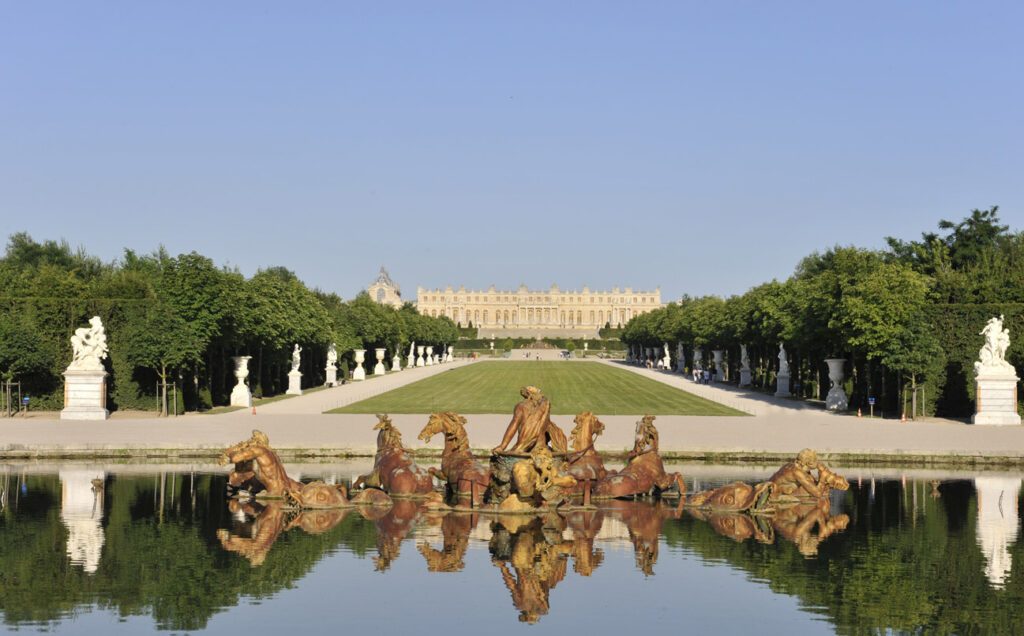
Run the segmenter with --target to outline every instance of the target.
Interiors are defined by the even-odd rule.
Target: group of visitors
[[[710,384],[715,381],[717,373],[715,370],[707,369],[702,369],[695,366],[692,371],[693,381],[699,384]]]

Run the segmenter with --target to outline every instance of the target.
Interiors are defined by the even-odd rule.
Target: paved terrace
[[[804,447],[814,447],[827,458],[851,461],[874,460],[895,463],[946,462],[1024,465],[1024,427],[978,427],[940,418],[908,423],[827,413],[803,403],[730,388],[697,385],[678,375],[606,362],[755,415],[731,417],[691,416],[660,416],[656,419],[663,453],[667,456],[716,459],[774,459],[791,456]],[[373,455],[376,439],[373,415],[324,415],[322,411],[359,400],[472,362],[461,362],[406,371],[259,406],[256,416],[245,410],[219,415],[192,415],[176,418],[115,419],[102,422],[74,422],[48,418],[0,419],[0,458],[50,457],[211,457],[227,446],[248,437],[252,428],[264,430],[283,455],[291,457],[312,456]],[[500,440],[511,414],[469,415],[467,429],[473,447],[484,452]],[[636,416],[602,416],[607,429],[596,445],[601,452],[616,453],[631,449]],[[409,448],[439,450],[443,441],[436,437],[428,446],[415,439],[427,415],[392,415]],[[567,433],[574,426],[569,416],[553,417]]]

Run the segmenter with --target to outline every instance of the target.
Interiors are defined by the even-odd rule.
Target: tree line
[[[456,341],[459,332],[450,319],[420,315],[411,303],[397,309],[376,303],[364,292],[350,300],[308,286],[285,267],[268,267],[247,278],[236,269],[217,266],[211,259],[195,252],[171,256],[162,248],[148,255],[126,249],[120,259],[108,262],[58,241],[35,242],[27,233],[12,234],[0,263],[0,378],[21,383],[22,392],[31,395],[32,408],[61,408],[63,399],[61,374],[71,359],[70,335],[93,315],[101,316],[108,336],[108,404],[111,409],[155,409],[159,383],[176,384],[181,408],[198,411],[228,402],[234,380],[232,355],[251,355],[249,384],[257,398],[286,391],[291,349],[297,342],[302,348],[303,386],[323,384],[328,347],[335,342],[343,375],[354,365],[352,349],[388,348],[388,361],[397,348],[405,352],[411,343],[439,346]]]
[[[973,413],[974,386],[972,365],[983,342],[978,334],[991,316],[1004,315],[1013,340],[1008,358],[1019,370],[1024,362],[1024,234],[1001,223],[996,206],[986,210],[976,210],[959,222],[940,220],[937,232],[924,232],[919,240],[906,241],[888,236],[886,249],[875,250],[841,245],[804,257],[788,280],[765,282],[736,297],[685,297],[658,310],[632,319],[624,328],[622,339],[633,346],[683,345],[687,357],[679,364],[692,369],[694,347],[702,347],[705,364],[715,348],[726,351],[732,382],[737,382],[741,344],[748,346],[754,386],[769,391],[774,383],[780,342],[789,354],[794,395],[811,399],[823,399],[829,388],[826,358],[847,358],[846,388],[852,409],[867,407],[869,397],[876,397],[879,407],[895,414],[903,411],[915,392],[921,398],[917,412],[960,417]]]

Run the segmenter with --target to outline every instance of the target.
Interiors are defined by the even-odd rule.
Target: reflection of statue
[[[335,508],[358,504],[377,505],[391,505],[391,500],[385,493],[374,489],[361,492],[350,501],[343,485],[333,485],[318,481],[306,484],[291,479],[287,474],[279,457],[269,445],[269,438],[262,431],[254,430],[251,438],[226,449],[219,459],[221,466],[232,462],[236,465],[229,475],[228,483],[231,487],[243,489],[259,498],[286,498],[291,506],[299,508]]]
[[[294,372],[299,370],[302,348],[296,343],[293,350],[292,355],[292,371]]]
[[[512,419],[508,426],[501,443],[493,449],[493,453],[500,453],[506,449],[514,436],[517,436],[516,443],[510,451],[516,453],[529,453],[537,443],[548,444],[554,453],[564,453],[567,449],[566,435],[549,419],[551,404],[538,388],[531,386],[526,386],[519,391],[524,399],[516,405]]]
[[[1003,315],[998,318],[991,318],[979,335],[985,336],[985,343],[979,352],[979,360],[974,363],[976,373],[980,375],[983,371],[996,372],[1006,372],[1015,373],[1014,367],[1004,359],[1010,344],[1009,331],[1003,327]]]
[[[90,328],[77,328],[71,338],[73,353],[73,359],[68,368],[70,370],[103,370],[102,360],[107,357],[108,349],[104,328],[100,316],[94,316],[89,321]]]
[[[658,433],[653,423],[656,418],[652,415],[646,415],[637,422],[634,449],[628,454],[626,467],[619,471],[611,471],[596,485],[595,496],[606,498],[613,498],[647,494],[660,494],[676,484],[680,495],[685,493],[685,486],[682,476],[678,473],[666,473],[658,448]]]
[[[400,431],[394,427],[389,417],[385,415],[377,415],[378,421],[373,430],[378,430],[377,447],[373,469],[370,474],[361,476],[352,484],[353,489],[361,487],[379,488],[391,495],[426,495],[433,492],[433,480],[430,474],[416,465],[408,450],[403,447]]]
[[[804,448],[793,461],[786,463],[765,482],[754,485],[736,482],[711,490],[693,494],[685,504],[688,506],[730,511],[749,511],[758,512],[771,509],[776,504],[791,504],[803,501],[827,498],[831,489],[846,490],[849,486],[848,482],[819,461],[815,452]]]
[[[661,502],[651,503],[633,501],[613,501],[606,504],[615,516],[619,517],[626,526],[634,549],[636,565],[646,576],[654,575],[654,569],[659,553],[659,540],[661,531],[666,519],[678,519],[681,513],[679,508],[668,506]]]
[[[830,500],[826,498],[811,502],[807,502],[779,510],[771,518],[772,526],[777,534],[795,544],[799,552],[806,557],[817,556],[819,544],[833,534],[845,530],[849,522],[849,515],[842,514],[834,516],[830,515]],[[816,534],[811,532],[816,526],[818,530]]]
[[[431,468],[430,473],[447,483],[448,501],[462,503],[468,501],[470,506],[482,505],[485,492],[491,481],[490,470],[474,458],[469,446],[468,437],[463,426],[468,420],[453,411],[432,414],[417,438],[426,443],[436,434],[444,434],[445,443],[441,463],[441,471]]]
[[[546,532],[542,518],[532,518],[524,524],[518,519],[500,518],[492,524],[492,535],[490,546],[492,561],[499,569],[504,583],[511,594],[514,606],[518,609],[520,622],[535,623],[550,611],[549,591],[565,578],[567,571],[567,556],[572,553],[572,542],[561,539],[561,531]]]
[[[376,542],[378,554],[374,559],[376,571],[385,571],[390,568],[392,562],[398,558],[402,541],[408,536],[412,529],[419,512],[419,506],[415,501],[398,499],[394,501],[394,506],[384,511],[380,508],[361,508],[360,512],[364,517],[373,518],[377,531]]]
[[[228,551],[237,553],[247,559],[253,567],[263,565],[270,550],[282,533],[298,528],[311,535],[321,534],[335,528],[346,516],[349,510],[331,509],[298,511],[288,507],[280,501],[245,502],[233,499],[228,502],[229,510],[233,513],[242,513],[244,521],[231,530],[221,529],[217,531],[217,536],[223,548]],[[365,518],[375,508],[359,509]]]
[[[441,520],[441,529],[443,540],[442,550],[433,549],[427,541],[422,541],[416,546],[424,558],[427,564],[428,571],[449,573],[462,571],[464,567],[464,557],[468,550],[470,533],[474,530],[479,520],[479,516],[475,514],[465,514],[458,513],[444,515]]]

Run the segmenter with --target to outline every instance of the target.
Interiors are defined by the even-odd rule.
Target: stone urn
[[[366,350],[354,349],[355,363],[355,367],[352,372],[352,381],[360,381],[365,380],[366,376],[365,369],[363,368],[363,364]]]
[[[401,371],[401,357],[399,352],[396,348],[396,351],[393,356],[391,361],[392,367],[392,371]]]
[[[449,363],[453,361],[453,353],[454,349],[451,345],[447,346],[446,355],[446,362],[450,362]]]
[[[424,354],[426,347],[421,345],[417,347],[417,356],[415,364],[416,367],[421,367],[425,366]]]
[[[238,382],[233,388],[230,398],[230,405],[248,408],[252,408],[252,397],[246,382],[249,372],[248,364],[252,356],[232,356],[235,366],[234,375]]]
[[[433,351],[433,346],[426,346],[426,356],[425,363],[427,366],[431,366],[434,364]]]
[[[830,382],[830,387],[826,399],[826,409],[833,411],[846,411],[848,408],[848,399],[842,387],[845,376],[844,371],[844,365],[847,359],[826,359],[825,361],[828,366],[828,374]]]
[[[383,361],[386,353],[386,348],[375,348],[375,355],[376,363],[373,372],[374,375],[382,375],[386,374],[386,368]]]

